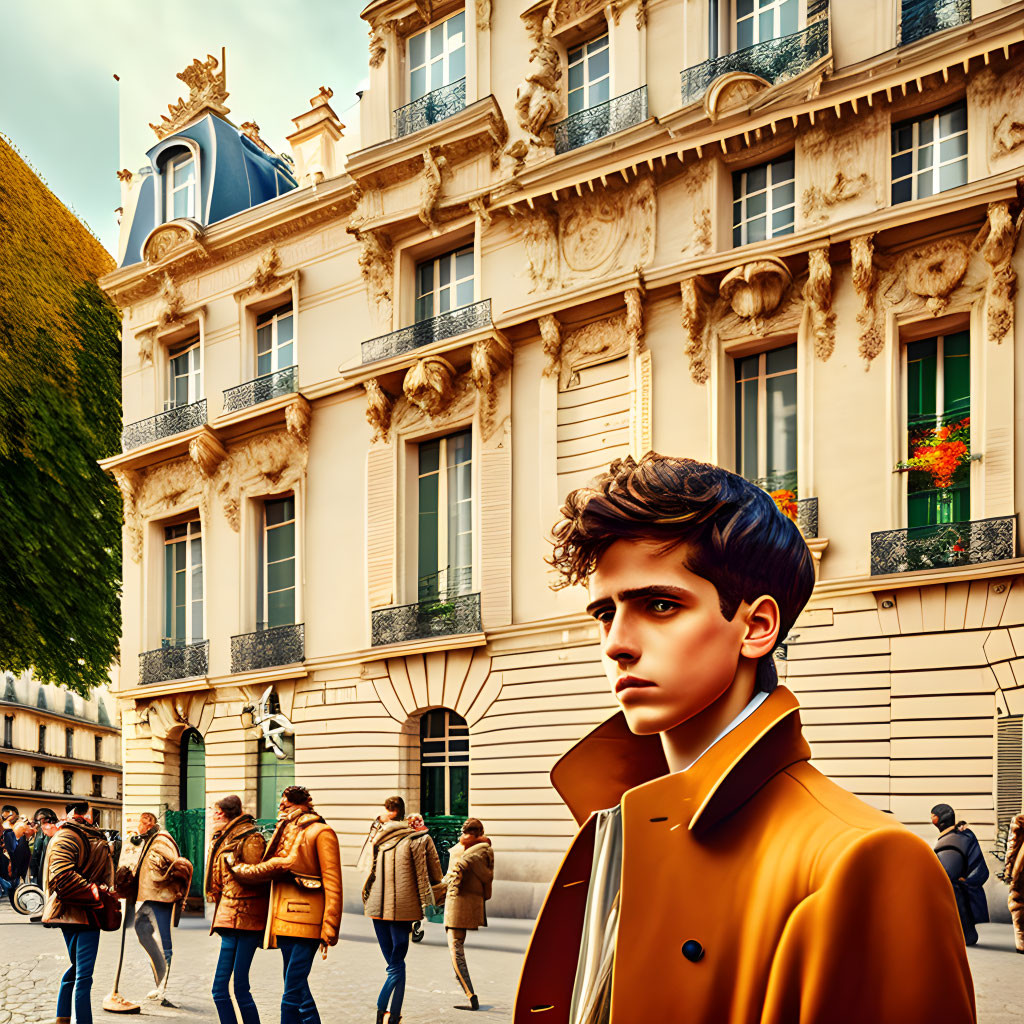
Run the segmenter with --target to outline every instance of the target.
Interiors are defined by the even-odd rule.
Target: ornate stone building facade
[[[339,833],[349,871],[383,797],[398,790],[442,830],[467,810],[484,820],[501,853],[494,912],[532,915],[574,829],[547,777],[556,758],[614,709],[580,595],[550,591],[545,539],[564,495],[618,456],[655,449],[733,467],[794,503],[820,576],[810,607],[777,654],[822,770],[926,835],[931,804],[949,801],[989,845],[1002,818],[1020,810],[1024,643],[1024,560],[1017,556],[1016,507],[1024,501],[1024,451],[1017,412],[1024,383],[1017,295],[1024,128],[1015,118],[1024,94],[1022,2],[889,0],[854,5],[802,0],[518,0],[373,0],[361,14],[369,30],[369,86],[360,99],[360,149],[351,152],[325,87],[296,119],[290,160],[269,153],[254,124],[232,128],[214,57],[182,74],[191,96],[174,107],[143,172],[125,173],[125,257],[103,284],[124,311],[124,452],[106,461],[125,497],[125,558],[121,698],[126,738],[126,808],[201,809],[235,790],[263,817],[286,779],[302,779]],[[277,714],[277,743],[251,724]],[[239,198],[240,180],[259,181],[260,195]],[[203,138],[220,139],[215,166]]]

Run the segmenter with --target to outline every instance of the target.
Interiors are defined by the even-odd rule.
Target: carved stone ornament
[[[723,279],[719,287],[719,295],[729,303],[734,313],[742,319],[749,320],[755,333],[762,333],[766,328],[766,320],[779,306],[792,281],[792,276],[785,263],[775,257],[766,257],[743,265],[729,272]]]
[[[429,356],[416,361],[406,373],[403,383],[403,393],[409,401],[431,417],[437,416],[450,404],[454,396],[455,370],[451,363],[439,356]]]
[[[645,288],[641,287],[628,289],[624,293],[624,299],[626,306],[626,334],[630,352],[636,354],[645,350],[645,325],[644,308]]]
[[[440,231],[436,219],[436,212],[443,186],[443,180],[450,170],[447,158],[435,147],[428,147],[423,153],[423,171],[420,187],[420,204],[418,214],[420,220],[435,236]]]
[[[142,531],[137,509],[137,502],[143,475],[135,470],[115,468],[112,472],[122,497],[124,521],[129,555],[134,563],[140,563],[142,554]]]
[[[531,281],[530,292],[551,290],[558,285],[560,276],[558,241],[558,217],[556,212],[538,209],[513,215],[525,256],[525,272]]]
[[[198,469],[204,479],[211,479],[215,474],[218,467],[227,456],[227,452],[211,429],[207,428],[189,442],[189,456]]]
[[[134,173],[127,168],[123,168],[117,172],[117,177],[120,182],[131,183]]]
[[[981,250],[983,257],[989,268],[986,305],[987,334],[989,342],[1000,343],[1012,336],[1014,324],[1014,302],[1017,291],[1017,277],[1013,262],[1013,258],[1020,233],[1023,214],[1014,222],[1007,202],[991,203],[988,208],[988,233]]]
[[[546,364],[542,374],[547,377],[558,376],[560,370],[562,345],[561,326],[556,317],[549,313],[540,317],[538,321],[543,351],[546,357]]]
[[[803,287],[803,295],[808,307],[814,341],[815,355],[823,361],[827,361],[833,353],[835,346],[835,314],[832,307],[832,270],[829,258],[829,246],[812,250],[808,254],[808,278]]]
[[[869,364],[884,349],[884,338],[878,323],[876,309],[876,299],[877,275],[873,260],[874,246],[874,233],[851,238],[851,251],[852,283],[862,303],[856,317],[860,328],[859,355]]]
[[[156,319],[159,326],[163,327],[171,325],[181,320],[184,314],[184,296],[168,272],[164,273],[158,294],[158,302]]]
[[[822,221],[826,219],[828,211],[834,207],[858,197],[871,186],[871,177],[865,172],[850,178],[842,171],[837,171],[828,185],[824,187],[813,185],[804,191],[802,199],[802,209],[804,217],[810,221]]]
[[[709,339],[710,328],[708,313],[713,296],[710,288],[703,278],[696,276],[681,281],[681,321],[685,340],[684,352],[688,358],[691,378],[695,384],[703,385],[708,382],[710,370],[709,363],[710,348]]]
[[[447,424],[464,421],[479,404],[480,393],[473,381],[471,367],[451,379],[447,400],[443,397],[432,404],[433,412],[429,412],[420,405],[410,399],[404,392],[394,400],[391,419],[391,433],[415,434]],[[439,375],[445,376],[442,368]]]
[[[378,68],[383,64],[387,51],[384,38],[386,32],[392,27],[391,23],[374,22],[369,33],[369,63],[372,68]]]
[[[372,230],[362,231],[349,227],[349,232],[355,235],[361,246],[358,262],[367,293],[367,299],[371,315],[384,333],[391,330],[393,308],[392,291],[394,278],[394,255],[390,238],[382,232]]]
[[[172,135],[192,121],[207,109],[224,118],[230,111],[225,102],[229,94],[226,89],[226,56],[223,48],[218,72],[218,59],[210,54],[204,62],[197,58],[181,72],[176,77],[188,86],[190,91],[188,99],[179,98],[176,104],[167,105],[170,116],[162,115],[160,124],[149,124],[159,139]]]
[[[724,74],[715,80],[705,94],[703,101],[705,112],[710,121],[715,122],[722,116],[748,107],[752,99],[759,93],[771,87],[771,83],[759,76],[748,72],[734,71]]]
[[[241,301],[251,296],[263,294],[279,289],[296,279],[298,272],[288,275],[281,275],[281,258],[276,246],[271,246],[260,255],[252,276],[246,286],[235,294],[236,301]]]
[[[592,322],[565,334],[562,343],[559,379],[559,391],[567,390],[575,373],[582,367],[606,361],[626,355],[630,350],[630,334],[627,314],[622,313]]]
[[[481,432],[486,441],[493,433],[498,405],[498,382],[499,374],[510,366],[512,361],[512,350],[508,342],[493,336],[478,340],[474,345],[471,354],[471,376],[478,393],[478,407]]]
[[[476,22],[478,31],[489,31],[492,11],[492,5],[491,0],[476,0]]]
[[[914,253],[909,260],[904,280],[907,290],[925,300],[927,307],[933,315],[938,315],[946,309],[952,294],[964,277],[970,260],[970,250],[966,243],[958,239],[944,239],[933,243]]]
[[[554,23],[550,17],[533,15],[527,23],[534,45],[529,56],[529,69],[526,77],[517,87],[514,107],[519,125],[531,143],[536,146],[551,145],[550,141],[542,140],[541,134],[545,128],[559,113],[561,102],[561,91],[562,65],[560,53],[553,40]]]
[[[203,256],[206,252],[201,240],[204,228],[192,221],[177,221],[168,224],[158,225],[149,235],[142,245],[142,257],[151,267],[178,253],[196,249]]]
[[[390,434],[393,408],[395,399],[382,388],[376,378],[372,378],[363,384],[367,399],[366,419],[373,429],[371,444],[379,440],[388,443]]]

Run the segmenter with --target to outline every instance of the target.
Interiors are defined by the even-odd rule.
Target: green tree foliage
[[[121,416],[119,318],[116,310],[95,283],[97,276],[114,268],[110,256],[19,158],[0,139],[0,666],[18,672],[31,668],[40,681],[58,683],[83,694],[108,679],[110,666],[117,660],[120,630],[121,508],[117,488],[96,463],[118,449]]]

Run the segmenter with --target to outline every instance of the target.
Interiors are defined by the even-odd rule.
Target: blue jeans
[[[321,1024],[317,1009],[308,983],[308,979],[315,955],[320,945],[319,940],[284,936],[278,936],[277,943],[283,956],[284,985],[281,1006],[281,1024]]]
[[[94,969],[98,948],[100,933],[99,929],[71,927],[61,927],[71,963],[61,980],[58,992],[56,1018],[71,1018],[73,1006],[76,1024],[92,1024],[91,993]]]
[[[233,977],[233,988],[242,1024],[260,1024],[259,1013],[250,991],[249,971],[256,950],[260,945],[263,933],[259,931],[232,929],[221,932],[221,946],[212,987],[212,996],[221,1024],[237,1024],[235,1010],[232,1002],[229,984]]]
[[[387,977],[378,997],[377,1006],[379,1010],[386,1011],[390,1003],[391,1017],[397,1020],[401,1014],[404,997],[406,974],[405,959],[408,951],[412,921],[389,921],[374,919],[373,924],[378,942],[387,964]]]

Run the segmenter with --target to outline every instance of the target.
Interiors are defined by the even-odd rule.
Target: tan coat
[[[204,888],[206,900],[215,904],[210,933],[217,929],[233,929],[262,932],[266,926],[269,902],[269,883],[249,885],[230,871],[224,859],[230,855],[237,864],[258,864],[263,859],[267,844],[251,815],[243,814],[228,823],[211,837],[204,878]]]
[[[1010,826],[1004,875],[1009,885],[1008,904],[1015,933],[1016,948],[1024,951],[1024,812],[1014,818]]]
[[[330,946],[337,944],[341,916],[342,896],[341,866],[337,835],[316,812],[296,809],[280,820],[259,864],[235,864],[230,868],[239,880],[249,885],[271,881],[269,908],[264,941],[265,948],[276,948],[278,936],[316,939]]]
[[[98,828],[78,819],[69,819],[62,824],[49,842],[43,870],[43,878],[46,900],[42,917],[43,924],[48,926],[79,925],[97,929],[100,925],[97,913],[102,905],[95,888],[101,885],[112,889],[114,873],[113,859],[106,838]]]
[[[450,848],[449,868],[446,875],[447,889],[445,904],[444,925],[448,928],[475,929],[486,926],[486,902],[491,896],[494,865],[494,856],[489,840],[484,839],[466,848],[461,842]]]
[[[610,993],[610,1024],[684,1019],[693,1024],[883,1024],[931,1020],[960,1024],[976,1021],[972,982],[952,890],[932,849],[893,819],[865,804],[811,768],[794,695],[781,686],[686,772],[668,774],[659,736],[633,736],[620,713],[596,729],[556,764],[551,780],[582,826],[555,877],[536,925],[521,974],[514,1015],[515,1024],[535,1024],[542,1007],[544,1024],[566,1024],[569,1018],[594,851],[595,810],[620,805],[622,817],[622,865],[615,961]]]
[[[137,893],[136,898],[139,902],[148,901],[174,903],[184,899],[188,893],[193,871],[192,863],[182,856],[175,840],[166,830],[158,828],[155,836],[144,835],[145,850],[137,871]]]
[[[386,821],[373,837],[373,858],[371,870],[363,889],[364,915],[377,919],[399,921],[419,921],[423,918],[422,905],[443,897],[442,872],[436,849],[428,832],[414,830],[404,821]]]

